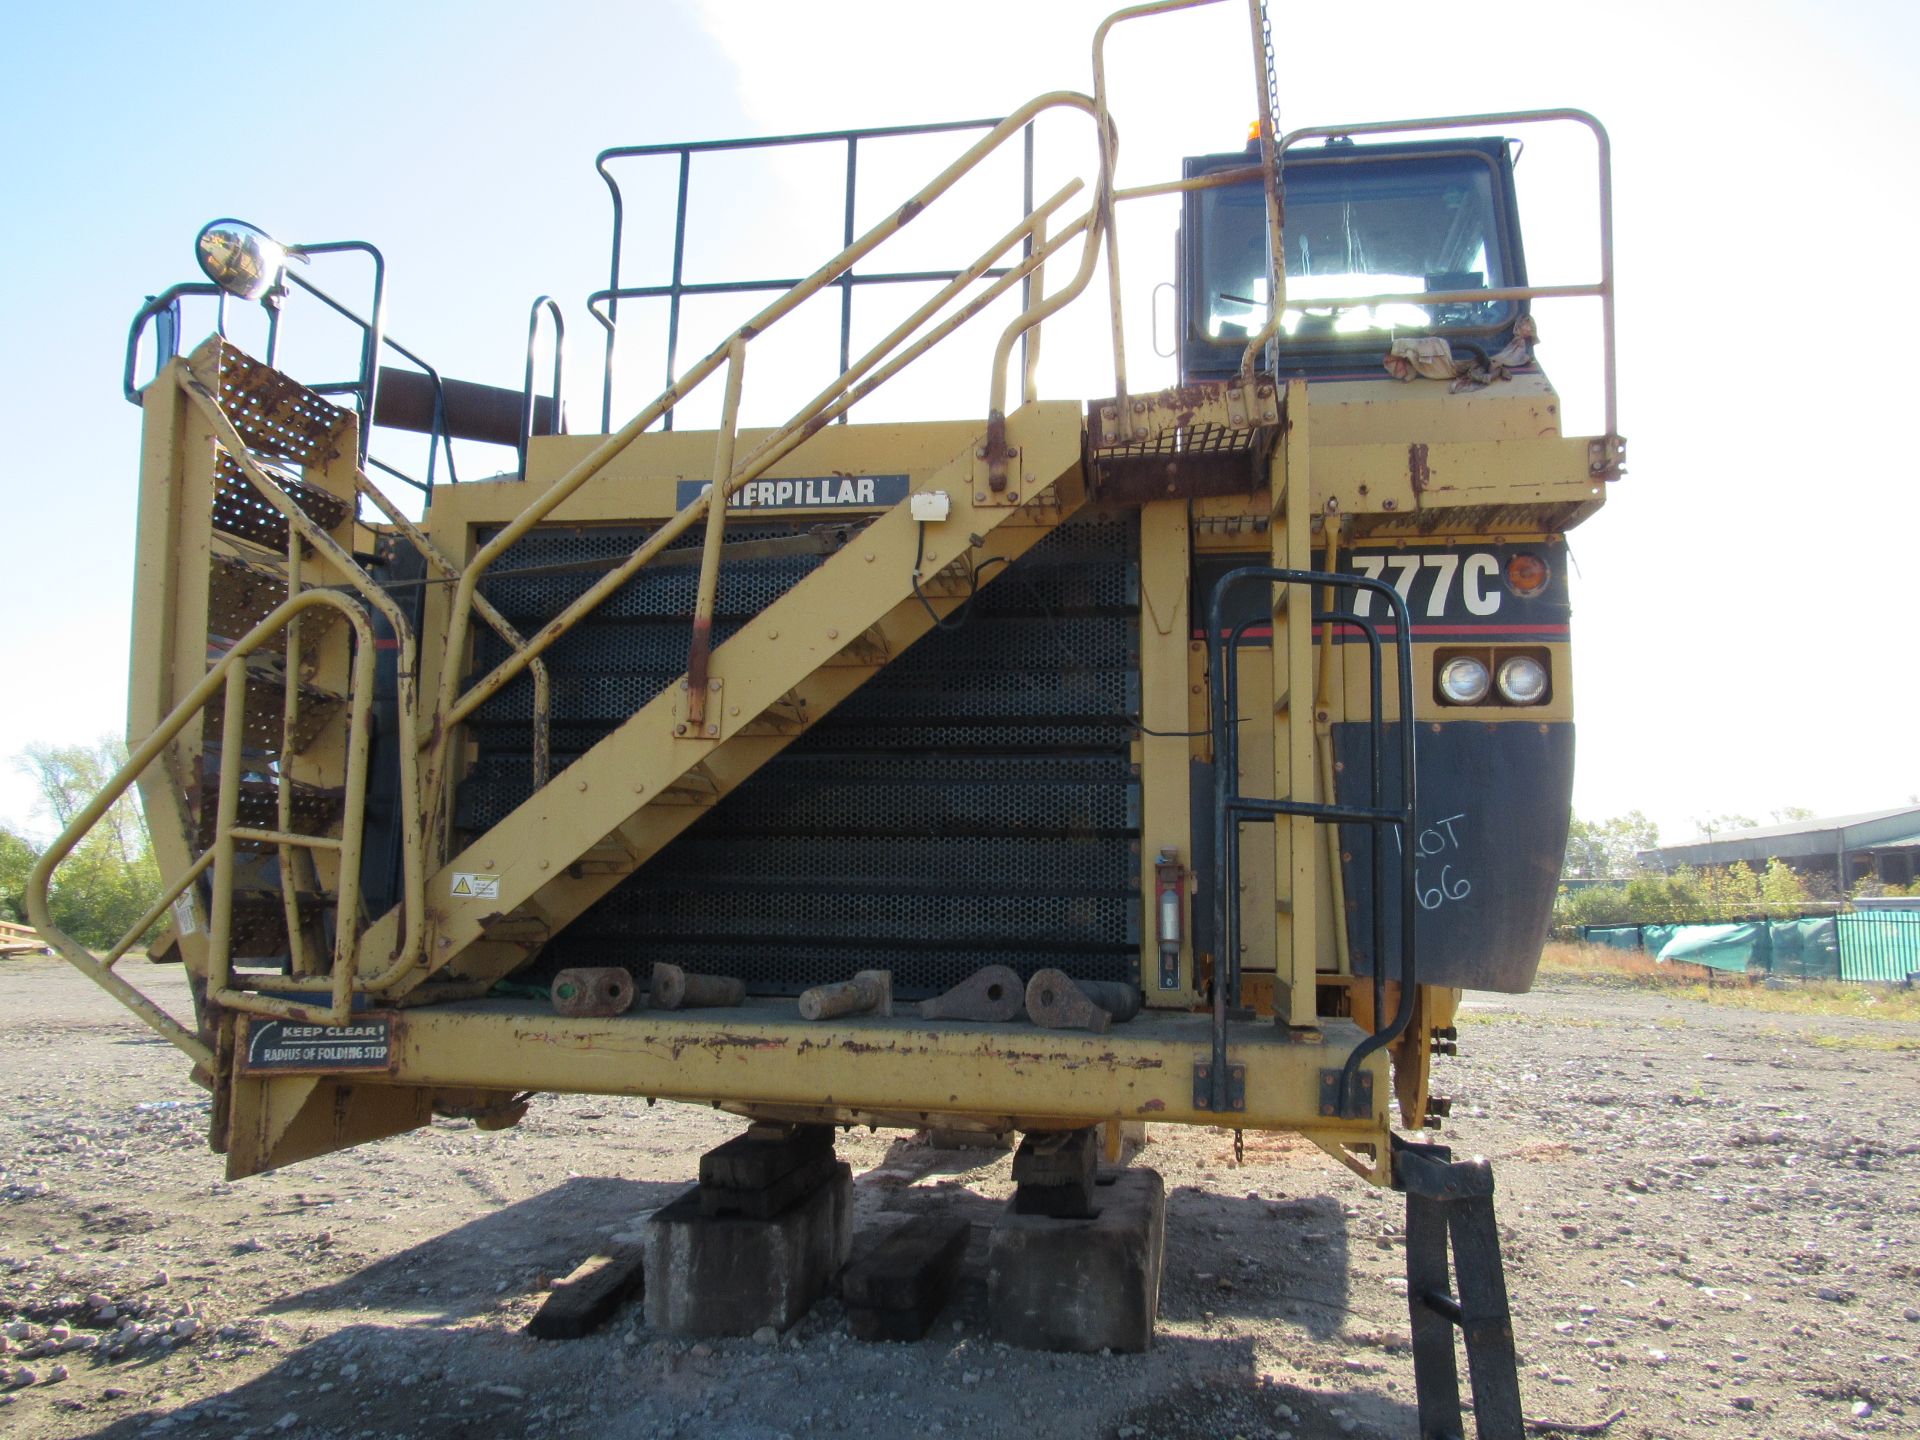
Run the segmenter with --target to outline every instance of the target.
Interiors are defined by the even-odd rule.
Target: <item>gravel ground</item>
[[[552,1283],[687,1184],[699,1152],[737,1132],[739,1121],[692,1107],[544,1096],[517,1130],[486,1134],[461,1121],[230,1186],[203,1140],[207,1105],[181,1060],[78,975],[50,960],[0,965],[0,1368],[0,1432],[26,1440],[77,1436],[370,1437],[973,1435],[1323,1438],[1414,1434],[1398,1203],[1295,1139],[1251,1135],[1239,1166],[1228,1133],[1157,1127],[1141,1159],[1167,1178],[1168,1255],[1157,1345],[1146,1357],[1058,1356],[1003,1349],[986,1337],[979,1227],[958,1298],[919,1345],[862,1345],[829,1299],[784,1337],[696,1343],[649,1334],[633,1306],[588,1340],[537,1343],[519,1332]],[[1560,985],[1521,998],[1474,997],[1462,1026],[1461,1058],[1439,1062],[1438,1088],[1455,1101],[1446,1142],[1493,1157],[1530,1416],[1607,1427],[1608,1437],[1916,1434],[1920,1406],[1919,1026],[1760,1013],[1630,991]],[[953,1206],[985,1225],[1012,1188],[1005,1155],[937,1150],[913,1136],[852,1134],[839,1147],[856,1172],[856,1251],[899,1215]],[[139,974],[179,1012],[187,1008],[178,970]]]

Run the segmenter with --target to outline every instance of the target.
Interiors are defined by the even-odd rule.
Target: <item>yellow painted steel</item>
[[[1167,500],[1145,504],[1140,513],[1140,656],[1141,732],[1133,750],[1141,773],[1141,840],[1138,873],[1144,904],[1139,966],[1147,1006],[1192,1006],[1203,999],[1194,975],[1193,916],[1195,906],[1206,902],[1194,882],[1191,824],[1191,743],[1206,726],[1191,721],[1189,689],[1205,689],[1189,677],[1189,654],[1194,621],[1191,613],[1189,532],[1184,501]],[[1170,850],[1189,877],[1181,899],[1183,922],[1174,987],[1162,987],[1159,929],[1155,905],[1157,856]]]
[[[514,1085],[537,1090],[725,1101],[736,1106],[819,1107],[852,1117],[881,1112],[927,1119],[944,1115],[1007,1118],[1018,1128],[1067,1128],[1112,1119],[1320,1130],[1383,1144],[1386,1116],[1385,1056],[1373,1057],[1377,1111],[1365,1120],[1335,1121],[1318,1112],[1319,1073],[1362,1037],[1350,1022],[1329,1022],[1324,1044],[1300,1043],[1275,1026],[1238,1027],[1230,1047],[1230,1060],[1247,1066],[1248,1110],[1220,1116],[1196,1107],[1192,1066],[1210,1053],[1210,1017],[1198,1014],[1145,1015],[1100,1035],[1035,1027],[861,1017],[820,1024],[799,1020],[787,1002],[750,1000],[745,1008],[721,1012],[655,1012],[597,1020],[572,1019],[493,1001],[413,1009],[395,1016],[393,1082],[433,1087]]]
[[[1290,1026],[1309,1029],[1318,1023],[1317,961],[1319,940],[1319,826],[1311,817],[1287,816],[1274,821],[1274,964],[1285,985],[1274,1007]],[[1273,790],[1294,801],[1318,800],[1311,703],[1316,670],[1312,591],[1298,586],[1275,586],[1272,663],[1270,679]],[[1287,424],[1280,460],[1285,472],[1272,482],[1277,501],[1269,526],[1270,557],[1273,567],[1306,571],[1312,566],[1311,525],[1316,509],[1314,475],[1309,463],[1312,420],[1307,382],[1297,379],[1288,383],[1285,408]]]
[[[1388,1055],[1372,1057],[1374,1113],[1347,1121],[1323,1113],[1320,1085],[1373,1023],[1371,988],[1349,977],[1338,831],[1300,816],[1247,827],[1242,876],[1245,993],[1283,1024],[1231,1024],[1227,1058],[1245,1069],[1246,1109],[1215,1113],[1196,1104],[1194,1065],[1211,1059],[1210,987],[1225,957],[1195,954],[1191,884],[1172,987],[1160,987],[1155,864],[1162,850],[1194,867],[1192,762],[1212,760],[1204,646],[1194,638],[1195,566],[1222,556],[1296,569],[1333,568],[1354,547],[1522,543],[1552,538],[1596,509],[1620,460],[1608,353],[1608,435],[1563,437],[1557,396],[1543,375],[1527,372],[1470,394],[1426,381],[1287,382],[1283,412],[1274,379],[1252,369],[1285,309],[1284,265],[1273,265],[1269,314],[1230,383],[1129,396],[1115,214],[1120,201],[1262,178],[1275,257],[1282,254],[1275,157],[1307,131],[1275,140],[1257,0],[1251,1],[1260,164],[1197,179],[1115,189],[1119,133],[1109,110],[1103,47],[1113,25],[1206,1],[1158,0],[1116,13],[1095,34],[1093,95],[1052,91],[1014,112],[899,209],[765,308],[610,436],[534,438],[521,480],[443,488],[416,525],[359,471],[353,416],[301,467],[301,481],[347,504],[329,530],[250,452],[221,393],[218,344],[168,366],[146,395],[130,730],[139,743],[114,793],[139,777],[168,889],[124,942],[102,959],[58,936],[60,952],[124,1001],[216,1081],[216,1133],[240,1175],[418,1126],[446,1106],[512,1111],[518,1091],[553,1090],[688,1099],[764,1117],[918,1125],[951,1116],[1001,1129],[1159,1122],[1300,1130],[1375,1181],[1385,1179]],[[806,1025],[784,1001],[756,999],[738,1011],[575,1020],[483,995],[864,682],[1064,521],[1092,505],[1101,457],[1163,440],[1172,454],[1200,427],[1249,439],[1246,493],[1129,501],[1140,517],[1139,960],[1149,1011],[1105,1035],[866,1018]],[[913,495],[945,494],[948,519],[917,522],[905,502],[869,515],[855,539],[709,653],[697,629],[687,674],[556,777],[548,773],[549,647],[696,524],[706,526],[693,625],[708,625],[742,488],[758,477],[905,472]],[[1096,158],[1087,210],[1055,224],[1085,179],[1051,195],[779,427],[737,427],[749,341],[846,273],[1036,117],[1058,109],[1092,118]],[[1334,793],[1332,726],[1368,718],[1365,668],[1314,632],[1311,594],[1276,592],[1271,647],[1242,657],[1241,792],[1322,801]],[[364,995],[393,1015],[394,1063],[378,1074],[277,1076],[244,1071],[248,1015],[216,1017],[198,1033],[159,1011],[112,968],[142,932],[172,912],[171,944],[226,1011],[338,1023]],[[1416,721],[1544,725],[1572,718],[1567,645],[1506,645],[1415,645]],[[1025,280],[1032,297],[996,340],[981,420],[879,425],[829,423]],[[362,923],[357,895],[375,610],[399,638],[404,903]],[[642,524],[651,533],[538,630],[520,634],[480,591],[492,565],[537,527]],[[453,830],[450,795],[472,748],[462,723],[524,669],[534,688],[533,796],[477,837]],[[1038,402],[1035,367],[1043,322],[1083,294],[1104,257],[1116,373],[1110,402]],[[238,805],[248,655],[286,629],[275,820],[244,824]],[[1554,677],[1547,705],[1441,708],[1432,689],[1437,654],[1473,648],[1539,651]],[[289,975],[236,974],[231,950],[240,845],[278,848]],[[271,567],[287,598],[247,635],[209,637],[210,568],[232,557]],[[432,573],[420,635],[353,557],[386,536],[418,547]],[[1414,1025],[1392,1052],[1402,1115],[1425,1110],[1430,1028],[1450,1021],[1458,993],[1422,987]],[[214,531],[224,456],[287,529],[284,557]],[[648,428],[724,365],[726,392],[719,431],[651,433]],[[205,846],[193,797],[208,755],[196,719],[211,699],[224,697],[218,812]],[[294,820],[294,785],[346,791],[339,834],[301,834]],[[334,953],[307,943],[298,892],[307,877],[337,911]],[[48,877],[104,800],[48,852],[27,899],[44,935]],[[475,620],[499,634],[510,657],[470,686]],[[1611,341],[1611,242],[1597,284],[1488,294],[1597,296]],[[351,702],[306,742],[304,683]],[[1042,273],[1075,240],[1081,247],[1066,284],[1046,294]],[[1008,414],[1012,346],[1030,337],[1019,408]],[[491,880],[488,899],[461,899],[456,876]],[[358,521],[361,495],[383,512],[384,525]],[[321,610],[341,610],[350,623],[314,630]],[[209,638],[232,647],[208,670]],[[1383,721],[1402,718],[1390,686]],[[683,506],[682,480],[707,489]],[[755,506],[753,518],[807,513]]]

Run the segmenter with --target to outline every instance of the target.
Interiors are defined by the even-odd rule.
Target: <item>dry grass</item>
[[[1562,978],[1614,984],[1650,985],[1666,988],[1681,984],[1705,983],[1709,974],[1704,967],[1683,963],[1660,964],[1642,951],[1617,949],[1609,946],[1549,941],[1541,956],[1540,973],[1543,977]]]
[[[1659,963],[1645,953],[1595,945],[1549,942],[1541,954],[1540,976],[1596,984],[1656,988],[1673,997],[1767,1012],[1845,1016],[1920,1023],[1920,990],[1881,985],[1789,982],[1777,988],[1686,963]],[[1919,1048],[1898,1041],[1889,1048]]]

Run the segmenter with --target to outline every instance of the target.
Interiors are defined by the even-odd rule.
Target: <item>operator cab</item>
[[[1522,287],[1527,283],[1514,195],[1510,143],[1501,137],[1366,145],[1343,140],[1287,152],[1282,169],[1286,296],[1281,332],[1263,367],[1285,376],[1378,378],[1381,358],[1394,339],[1438,335],[1458,353],[1491,355],[1506,347],[1527,303],[1503,300],[1432,303],[1315,304],[1320,301]],[[1182,163],[1187,180],[1252,167],[1246,181],[1185,193],[1178,270],[1181,383],[1222,379],[1237,371],[1246,343],[1265,324],[1270,269],[1263,184],[1258,177],[1258,146],[1243,152],[1190,157]]]

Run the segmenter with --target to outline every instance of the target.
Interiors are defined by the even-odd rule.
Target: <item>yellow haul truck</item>
[[[42,859],[27,900],[40,935],[186,1054],[213,1097],[211,1143],[236,1178],[418,1127],[447,1112],[512,1126],[538,1091],[709,1102],[754,1125],[702,1161],[698,1204],[647,1263],[650,1320],[720,1329],[699,1289],[719,1219],[817,1226],[781,1306],[804,1305],[847,1256],[843,1169],[831,1161],[835,1125],[1024,1131],[1007,1226],[1042,1236],[994,1240],[995,1312],[1021,1343],[1139,1348],[1150,1334],[1162,1221],[1157,1176],[1116,1188],[1094,1161],[1133,1122],[1295,1131],[1408,1200],[1410,1289],[1423,1434],[1460,1430],[1452,1327],[1465,1331],[1482,1436],[1521,1433],[1488,1170],[1395,1135],[1446,1111],[1428,1083],[1463,988],[1529,988],[1564,847],[1573,754],[1565,531],[1597,509],[1625,454],[1614,423],[1607,138],[1582,112],[1536,112],[1277,131],[1262,4],[1251,0],[1254,137],[1154,185],[1118,189],[1101,49],[1112,25],[1184,4],[1122,10],[1096,33],[1092,93],[1049,92],[1001,120],[946,127],[959,158],[862,235],[802,282],[685,282],[687,172],[712,151],[804,142],[870,147],[902,130],[631,148],[599,157],[616,210],[611,283],[588,302],[608,341],[601,434],[564,433],[559,376],[516,392],[443,378],[383,332],[380,253],[362,242],[284,247],[241,221],[214,221],[196,244],[208,281],[176,286],[143,306],[128,343],[127,394],[144,408],[128,768]],[[1088,173],[1020,210],[994,244],[958,271],[889,271],[885,242],[1050,112],[1085,118]],[[167,883],[122,945],[95,956],[50,923],[48,878],[108,802],[138,783]],[[1530,284],[1513,190],[1514,135],[1538,124],[1586,126],[1596,150],[1601,273],[1590,284]],[[1134,199],[1178,195],[1178,387],[1144,393],[1126,384],[1116,220]],[[862,425],[856,403],[1004,296],[1018,310],[951,420]],[[839,294],[842,350],[810,401],[772,430],[736,423],[763,336],[806,300]],[[1562,436],[1555,390],[1532,358],[1532,300],[1591,296],[1606,344],[1606,434]],[[622,285],[620,162],[645,155],[680,167],[671,280]],[[1112,309],[1115,392],[1088,401],[1040,396],[1034,370],[1043,323],[1072,303]],[[306,385],[275,367],[283,303],[326,305],[361,329],[357,375]],[[611,367],[622,310],[668,307],[668,388],[615,427]],[[762,289],[764,309],[688,367],[674,352],[683,300]],[[863,354],[845,321],[861,286],[913,280],[927,300]],[[153,934],[152,958],[185,964],[196,1013],[163,1014],[115,964]],[[396,504],[368,445],[381,428],[429,436],[422,496]],[[374,300],[363,312],[317,287],[305,261],[347,250],[374,261]],[[453,485],[453,439],[511,446],[513,474]],[[264,359],[224,338],[234,297],[269,307]],[[716,430],[675,428],[675,407],[700,385],[721,395]],[[216,333],[189,351],[179,341],[184,304],[217,304]]]

